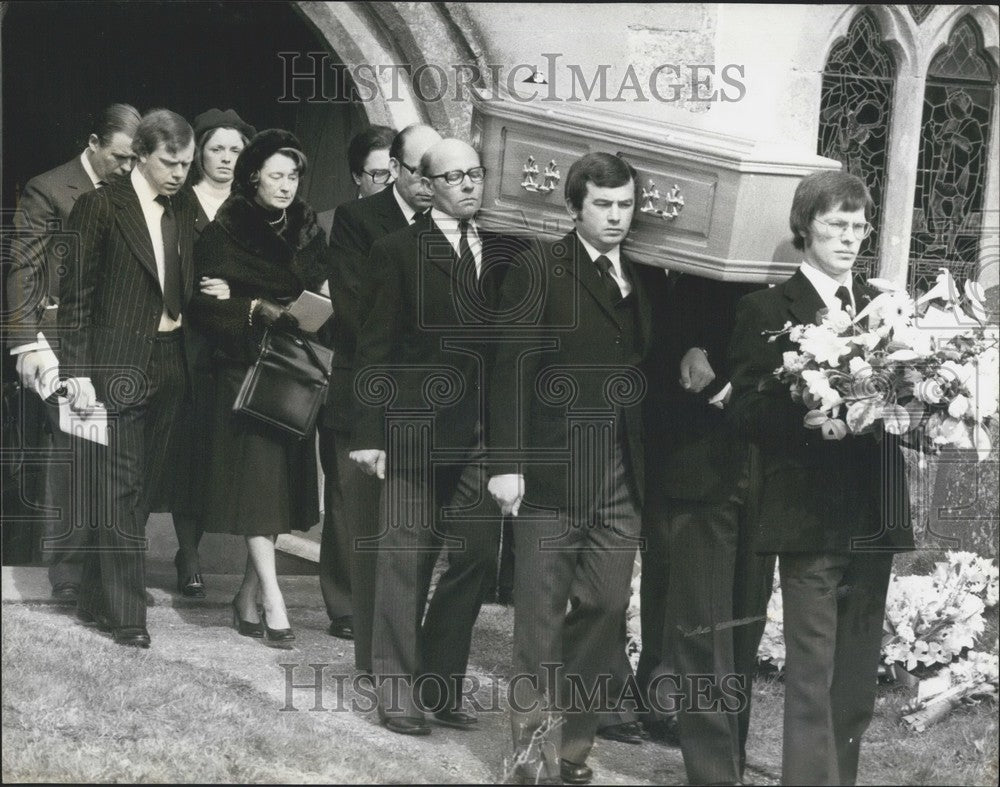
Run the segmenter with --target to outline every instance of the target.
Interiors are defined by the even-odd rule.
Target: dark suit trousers
[[[141,400],[109,410],[109,443],[97,464],[93,515],[95,519],[84,567],[79,607],[83,612],[107,614],[113,627],[144,627],[146,622],[145,567],[145,526],[150,510],[150,494],[160,486],[169,454],[166,450],[185,390],[186,380],[183,346],[179,332],[154,339],[152,356],[143,378],[135,390],[142,396]]]
[[[51,451],[45,474],[46,503],[53,507],[53,514],[46,521],[42,551],[49,564],[49,579],[53,588],[63,583],[81,584],[85,554],[83,550],[89,541],[85,510],[91,502],[88,498],[86,480],[102,447],[90,443],[74,447],[76,440],[59,429],[59,404],[46,403],[45,407],[52,430]]]
[[[84,482],[93,463],[94,449],[74,445],[76,441],[59,429],[59,407],[55,399],[43,402],[33,391],[22,389],[19,401],[22,440],[27,454],[34,458],[31,465],[44,461],[44,466],[37,475],[24,472],[21,477],[38,477],[42,484],[23,484],[20,492],[23,502],[32,509],[44,512],[40,553],[49,565],[48,575],[52,588],[64,583],[80,584],[84,559],[83,549],[89,540],[83,513],[90,492]]]
[[[357,539],[372,538],[378,534],[380,482],[366,473],[348,457],[352,447],[349,433],[321,427],[319,431],[319,452],[324,474],[324,517],[319,566],[320,586],[329,619],[353,616],[355,667],[369,673],[372,668],[371,645],[374,608],[376,557],[376,541],[357,543]]]
[[[375,608],[372,648],[372,664],[380,699],[380,715],[419,716],[421,703],[429,711],[458,706],[462,698],[457,688],[466,672],[473,628],[485,595],[493,586],[499,541],[500,519],[486,489],[481,455],[460,464],[436,465],[412,471],[388,470],[382,502],[382,528],[377,554]],[[447,550],[447,565],[428,604],[427,596],[436,559],[443,548]],[[419,683],[420,697],[412,695],[415,682]]]
[[[640,531],[640,518],[628,475],[618,450],[614,466],[596,490],[594,506],[574,517],[562,508],[557,515],[532,514],[523,504],[514,527],[515,549],[515,612],[511,723],[515,748],[523,751],[550,711],[564,721],[547,735],[561,759],[584,764],[592,747],[601,705],[612,709],[618,698],[612,688],[596,707],[581,698],[580,689],[592,694],[601,683],[614,684],[615,661],[623,656],[622,624],[629,601],[630,582]],[[557,665],[560,671],[552,686],[550,673]],[[570,685],[577,683],[576,698],[571,696]],[[548,761],[549,776],[558,776]],[[555,698],[555,708],[546,698]]]
[[[649,701],[648,693],[651,685],[673,675],[671,647],[664,635],[667,593],[670,571],[668,543],[669,503],[653,483],[647,483],[647,500],[642,513],[642,529],[643,547],[641,553],[640,605],[641,649],[636,672],[636,680],[645,703],[644,715],[648,721],[661,720],[673,713],[657,707]]]
[[[853,785],[856,781],[860,743],[873,715],[886,597],[893,555],[873,552],[858,552],[850,554],[810,553],[780,553],[779,564],[783,601],[786,650],[784,725],[782,784]]]
[[[751,706],[753,676],[757,651],[766,623],[766,611],[771,592],[775,557],[757,555],[751,550],[752,506],[744,506],[736,497],[722,502],[671,500],[669,526],[670,574],[666,600],[665,648],[669,648],[683,698],[678,713],[681,747],[690,784],[738,783],[742,779]]]

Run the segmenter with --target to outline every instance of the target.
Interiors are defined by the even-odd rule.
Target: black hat
[[[240,154],[235,164],[233,190],[250,199],[256,190],[256,185],[250,182],[251,176],[258,171],[267,159],[282,148],[290,148],[301,152],[301,144],[295,135],[283,129],[267,129],[254,136]]]
[[[223,110],[212,108],[198,115],[192,123],[195,139],[200,140],[203,134],[214,129],[222,127],[234,128],[249,140],[256,134],[256,128],[242,120],[235,110],[231,109]]]

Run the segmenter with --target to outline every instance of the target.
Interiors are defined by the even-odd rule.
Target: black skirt
[[[319,522],[319,496],[315,441],[315,431],[301,440],[247,416],[233,412],[232,407],[248,367],[216,352],[213,362],[213,396],[208,433],[208,465],[207,482],[204,487],[203,526],[205,531],[249,536],[286,534],[292,530],[309,530]]]

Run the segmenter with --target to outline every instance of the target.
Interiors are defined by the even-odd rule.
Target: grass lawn
[[[312,688],[296,689],[288,711],[284,664],[323,664],[327,674],[351,675],[352,647],[325,635],[323,610],[291,610],[299,639],[296,651],[274,651],[225,627],[226,609],[151,607],[152,650],[120,649],[105,636],[77,624],[66,610],[46,605],[3,605],[3,728],[2,771],[3,781],[118,782],[490,783],[502,777],[509,748],[507,713],[482,713],[478,734],[437,728],[427,739],[402,738],[383,730],[371,712],[330,712],[338,704],[336,683],[326,680],[317,712]],[[906,697],[889,686],[880,692],[875,720],[863,746],[859,781],[868,784],[997,784],[998,727],[994,703],[963,709],[922,734],[911,733],[896,719]],[[685,780],[679,751],[648,743],[640,748],[599,740],[591,759],[597,783],[680,784]],[[775,784],[780,773],[782,683],[771,678],[757,681],[749,747],[748,783]],[[485,606],[475,636],[471,671],[481,678],[509,674],[511,610]],[[295,672],[295,682],[309,682],[305,673]],[[355,696],[348,685],[345,699]]]

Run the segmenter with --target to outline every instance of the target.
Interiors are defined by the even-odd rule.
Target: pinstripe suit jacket
[[[67,229],[77,234],[80,241],[64,278],[58,318],[59,331],[57,352],[62,376],[90,376],[100,399],[110,406],[135,402],[150,358],[164,305],[152,243],[139,200],[129,178],[123,178],[104,188],[80,196],[70,215]],[[178,225],[182,272],[184,306],[189,302],[193,287],[193,238],[197,208],[192,192],[183,189],[172,198]]]

